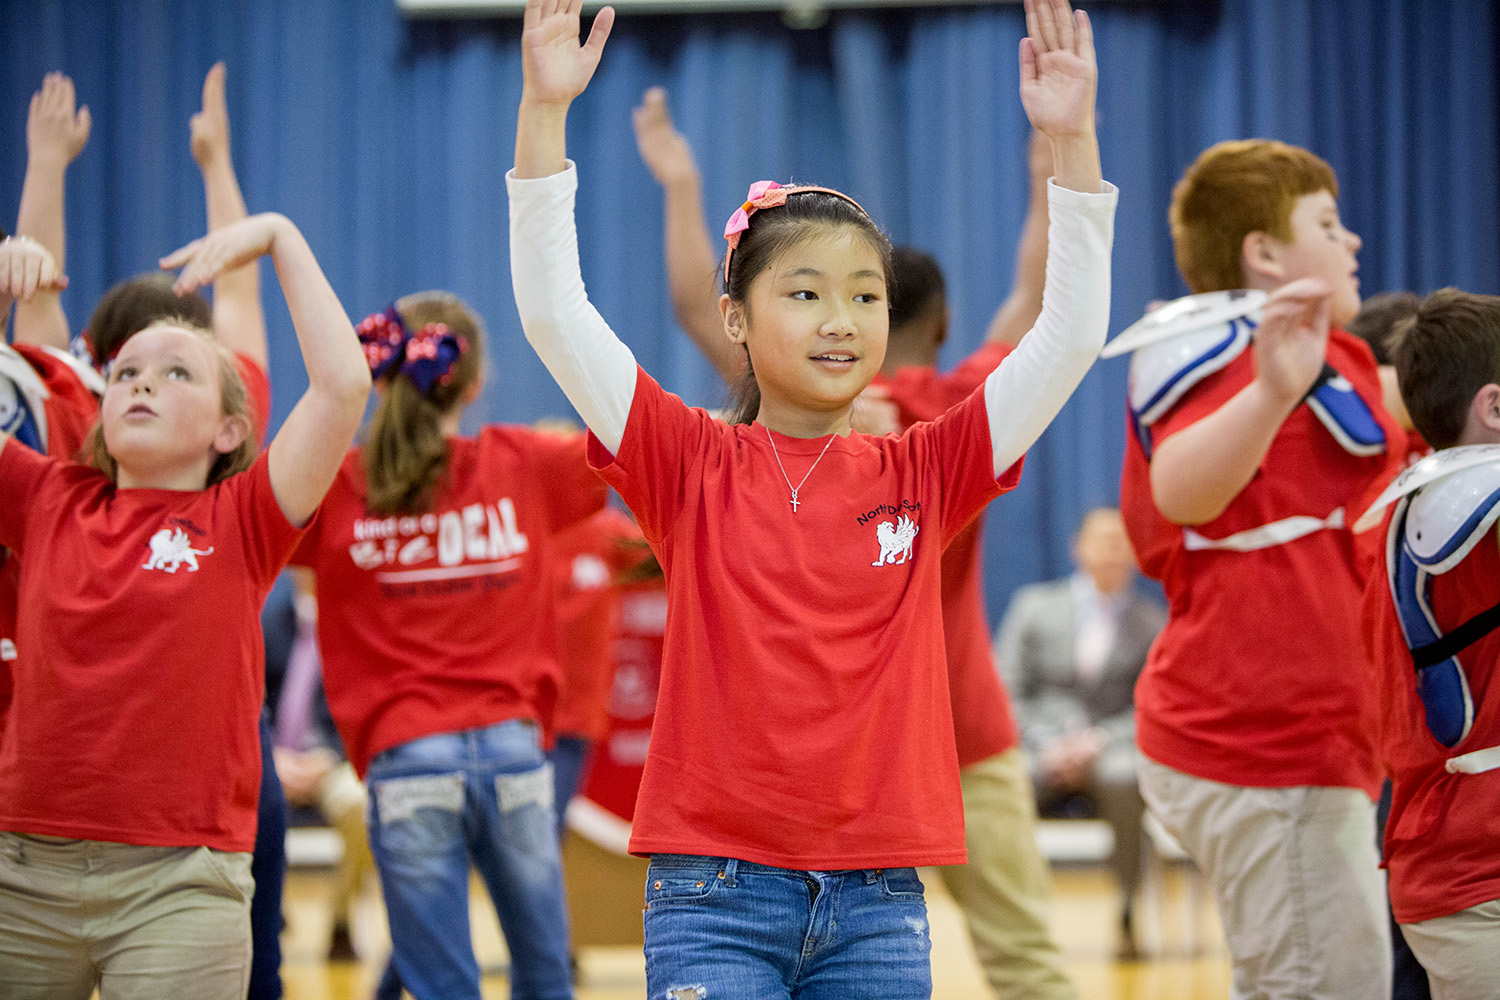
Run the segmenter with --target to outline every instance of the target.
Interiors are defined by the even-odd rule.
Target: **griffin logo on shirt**
[[[880,556],[871,566],[904,564],[910,558],[915,538],[920,529],[912,520],[904,516],[899,516],[896,521],[880,521],[876,529],[877,539],[880,549]]]
[[[182,564],[186,563],[190,572],[196,572],[199,568],[197,557],[213,553],[213,546],[203,550],[194,549],[186,533],[179,527],[159,529],[149,540],[151,555],[142,568],[149,570],[159,570],[174,574]]]

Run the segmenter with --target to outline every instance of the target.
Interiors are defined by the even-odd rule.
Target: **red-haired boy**
[[[1164,583],[1171,615],[1139,681],[1136,696],[1143,797],[1205,873],[1216,895],[1233,959],[1234,997],[1364,998],[1389,996],[1391,963],[1384,890],[1374,846],[1374,797],[1379,787],[1367,666],[1356,631],[1362,583],[1346,518],[1387,472],[1397,428],[1383,408],[1374,360],[1367,345],[1341,330],[1359,310],[1356,254],[1362,241],[1341,225],[1332,168],[1308,151],[1267,139],[1220,143],[1199,155],[1174,190],[1170,218],[1179,269],[1193,293],[1249,288],[1271,293],[1262,310],[1142,348],[1131,361],[1131,425],[1122,480],[1122,510],[1143,570]]]

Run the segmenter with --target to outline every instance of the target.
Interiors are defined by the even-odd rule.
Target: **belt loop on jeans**
[[[736,876],[738,860],[733,858],[728,858],[724,860],[722,868],[719,874],[719,878],[722,879],[726,887],[733,888],[737,887]]]
[[[869,869],[865,870],[865,884],[873,884],[877,882],[883,874],[884,869]]]

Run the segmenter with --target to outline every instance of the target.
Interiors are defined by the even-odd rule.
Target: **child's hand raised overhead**
[[[202,109],[190,118],[190,144],[192,155],[200,167],[204,169],[229,159],[229,124],[225,94],[226,68],[224,62],[218,62],[207,72],[202,89]]]
[[[1067,0],[1024,0],[1028,36],[1020,41],[1020,91],[1022,104],[1033,127],[1046,136],[1052,144],[1057,184],[1086,192],[1098,192],[1102,181],[1095,130],[1095,100],[1098,74],[1090,21],[1083,11],[1072,12]]]
[[[33,95],[28,114],[26,134],[29,158],[35,161],[46,160],[57,166],[65,166],[77,157],[87,143],[91,129],[91,116],[87,106],[75,109],[76,98],[73,80],[60,72],[46,74],[42,89]]]
[[[292,226],[286,218],[276,213],[261,213],[238,221],[215,230],[162,258],[159,265],[164,269],[183,268],[173,288],[178,295],[184,295],[212,282],[219,273],[246,263],[271,251],[278,232]]]
[[[587,42],[579,45],[581,0],[528,0],[524,15],[522,39],[523,69],[523,101],[541,105],[567,105],[585,89],[597,68],[614,19],[614,8],[604,7],[596,14]]]
[[[1295,406],[1306,394],[1323,369],[1330,329],[1331,289],[1320,279],[1306,278],[1283,285],[1271,294],[1262,311],[1262,319],[1256,330],[1253,345],[1257,380],[1278,399]]]
[[[646,91],[641,105],[633,110],[632,120],[639,150],[643,160],[656,181],[664,187],[669,187],[676,183],[698,180],[698,172],[691,148],[685,139],[675,128],[667,103],[665,90],[660,87],[652,87]]]
[[[11,299],[27,301],[38,291],[59,290],[67,286],[68,279],[59,273],[54,257],[42,243],[27,236],[7,237],[0,244],[0,302],[6,309]]]

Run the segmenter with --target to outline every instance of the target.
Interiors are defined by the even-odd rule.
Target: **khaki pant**
[[[1374,840],[1375,806],[1357,789],[1307,786],[1274,788],[1228,785],[1191,776],[1142,757],[1139,782],[1147,805],[1203,872],[1214,891],[1232,959],[1234,1000],[1384,1000],[1391,995],[1392,959],[1385,889]]]
[[[1492,900],[1449,915],[1415,923],[1401,924],[1401,931],[1411,949],[1428,973],[1433,1000],[1493,1000],[1500,995],[1500,900]]]
[[[91,841],[53,840],[0,832],[0,1000],[87,1000],[97,986],[101,1000],[157,1000],[168,997],[201,1000],[245,1000],[251,957],[249,906],[253,890],[249,853],[224,853],[204,847],[151,847]]]
[[[1073,1000],[1078,994],[1061,969],[1059,951],[1049,931],[1050,875],[1035,842],[1036,810],[1031,781],[1020,749],[1012,749],[961,769],[968,864],[939,868],[949,891],[965,915],[977,957],[1000,1000]]]

